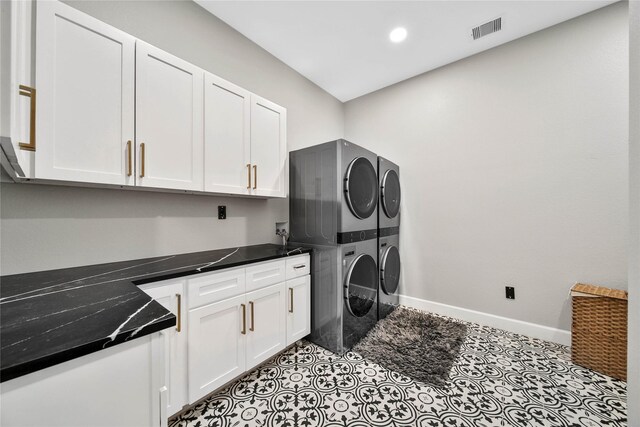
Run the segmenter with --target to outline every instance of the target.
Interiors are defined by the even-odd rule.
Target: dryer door
[[[380,276],[382,289],[387,295],[391,295],[395,294],[398,288],[400,273],[400,258],[398,248],[392,245],[385,250],[381,258],[380,267]]]
[[[365,219],[371,216],[374,212],[378,202],[377,173],[370,161],[363,157],[356,157],[349,165],[346,172],[344,187],[345,197],[350,210],[358,219]]]
[[[381,202],[385,215],[390,218],[396,217],[400,208],[400,195],[401,197],[399,178],[395,170],[387,170],[383,177],[381,185]]]
[[[361,254],[351,263],[345,279],[345,293],[346,305],[350,313],[357,317],[363,317],[370,311],[376,302],[377,286],[377,268],[375,260],[369,255],[365,254]]]

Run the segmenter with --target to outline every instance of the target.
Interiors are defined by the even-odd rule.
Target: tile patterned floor
[[[435,388],[369,362],[352,352],[340,357],[304,340],[171,421],[170,426],[218,427],[269,426],[298,427],[325,426],[331,427],[400,426],[443,427],[489,427],[496,426],[569,427],[626,426],[626,384],[572,364],[567,347],[468,322],[468,335],[445,388]]]

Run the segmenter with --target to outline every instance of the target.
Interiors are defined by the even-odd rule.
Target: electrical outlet
[[[506,296],[507,299],[511,299],[514,300],[515,298],[515,288],[510,286],[506,286],[505,288]]]
[[[226,206],[222,205],[220,206],[218,206],[218,219],[222,220],[226,219]]]

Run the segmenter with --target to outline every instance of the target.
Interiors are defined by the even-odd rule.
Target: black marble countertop
[[[258,245],[71,268],[5,276],[0,277],[0,382],[7,381],[51,366],[174,326],[176,322],[175,316],[139,289],[137,285],[311,252],[308,248],[289,247],[285,249],[279,244]]]

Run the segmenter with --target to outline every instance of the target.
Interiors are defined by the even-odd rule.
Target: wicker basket
[[[571,356],[574,363],[615,378],[626,381],[627,371],[627,292],[603,287],[581,284],[576,284],[571,289],[573,311]]]

